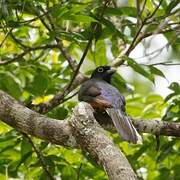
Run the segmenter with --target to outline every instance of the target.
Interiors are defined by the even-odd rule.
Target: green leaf
[[[81,42],[87,40],[89,36],[86,36],[83,31],[83,33],[81,32],[80,34],[78,33],[69,32],[71,33],[63,31],[61,31],[55,30],[57,31],[52,31],[48,34],[52,37],[50,38],[55,38],[57,36],[62,36],[60,37],[64,40],[67,40],[73,42],[73,41],[77,43],[79,41]]]
[[[45,92],[46,88],[47,90],[48,85],[49,77],[48,79],[48,74],[44,73],[40,73],[42,72],[39,73],[35,75],[32,83],[30,87],[30,92],[35,95],[38,96],[42,96]]]
[[[17,83],[16,79],[11,73],[7,72],[3,73],[0,73],[0,89],[4,90],[4,91],[9,93],[9,94],[17,99],[20,97],[21,93],[20,85]]]
[[[52,7],[50,12],[54,19],[55,18],[60,19],[62,15],[63,16],[65,14],[69,12],[69,10],[67,6],[61,6],[57,4],[55,5],[57,6]]]
[[[72,179],[71,178],[76,176],[76,171],[71,167],[66,166],[66,168],[65,166],[62,170],[63,174],[62,178],[66,179],[70,179],[68,178]]]
[[[6,133],[1,134],[0,137],[0,142],[2,145],[2,142],[10,140],[14,138],[17,138],[17,132],[14,130],[10,130],[12,131],[9,131]]]
[[[167,157],[168,157],[168,156],[171,152],[172,154],[173,146],[176,142],[177,141],[173,140],[169,142],[165,142],[167,143],[163,145],[161,149],[161,152],[157,158],[157,162],[161,162],[162,161]]]
[[[150,67],[149,65],[150,71],[151,73],[165,78],[166,80],[166,78],[162,71],[155,67],[151,65]]]
[[[133,90],[128,87],[126,82],[122,76],[120,74],[116,73],[115,73],[112,78],[112,84],[119,89],[120,92],[132,92]]]
[[[100,40],[96,42],[95,46],[95,50],[96,51],[92,52],[94,57],[94,61],[96,65],[97,66],[104,65],[108,63],[108,61],[106,55],[106,47],[105,42],[104,40]]]
[[[174,91],[174,93],[179,94],[180,94],[180,85],[176,82],[175,82],[171,83],[171,84],[168,88]]]
[[[82,22],[87,23],[95,22],[96,20],[93,18],[89,16],[85,15],[69,15],[69,12],[66,16],[62,16],[63,19],[66,20],[70,20],[78,22]]]
[[[151,94],[146,97],[145,102],[146,104],[150,104],[156,102],[162,102],[163,104],[163,97],[157,94]]]
[[[133,154],[132,159],[135,161],[133,162],[137,161],[140,156],[142,156],[143,153],[147,151],[148,147],[147,144],[146,146],[142,146],[138,151],[137,150],[135,154],[134,152],[134,156]]]
[[[120,16],[125,15],[123,16],[137,17],[137,9],[133,7],[124,7],[116,8],[108,7],[107,9],[106,7],[105,14],[106,15],[111,15]]]
[[[172,170],[165,167],[161,167],[159,170],[160,174],[158,177],[158,179],[171,179],[172,176],[170,175],[171,171]]]
[[[126,36],[120,31],[116,28],[112,22],[104,18],[105,19],[101,19],[103,20],[101,21],[111,33],[112,36],[116,36],[121,38],[123,40],[127,42],[128,40]]]
[[[173,169],[174,173],[174,177],[177,177],[175,178],[180,179],[180,175],[179,168],[180,170],[180,165],[177,161],[177,164],[174,165],[172,169]]]
[[[143,108],[145,108],[137,104],[133,105],[131,105],[127,104],[126,107],[127,113],[134,117],[141,117],[141,115],[143,111]]]
[[[21,143],[21,154],[23,157],[26,153],[27,154],[32,151],[32,146],[26,138],[23,138],[22,142]]]
[[[133,70],[137,72],[154,83],[154,79],[153,75],[148,72],[148,71],[143,68],[143,66],[139,65],[137,62],[132,59],[128,57],[125,57],[125,58],[127,61],[128,65],[132,68],[133,68]]]
[[[172,93],[170,94],[167,96],[166,96],[165,100],[166,102],[172,98],[173,97],[177,95],[176,93]]]
[[[63,107],[59,107],[52,110],[52,111],[48,113],[48,115],[49,117],[62,120],[65,119],[68,114],[68,110],[65,108]]]

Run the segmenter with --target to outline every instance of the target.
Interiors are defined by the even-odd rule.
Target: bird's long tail
[[[111,108],[107,108],[107,110],[106,110],[108,114],[111,118],[118,132],[122,138],[122,139],[132,143],[137,144],[142,143],[142,139],[141,137],[133,125],[130,118],[129,117],[125,115],[125,113],[118,109]]]

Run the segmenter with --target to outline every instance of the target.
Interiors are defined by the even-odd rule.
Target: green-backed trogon
[[[93,72],[90,79],[83,83],[79,91],[78,96],[79,101],[84,101],[89,103],[95,110],[106,111],[107,113],[111,118],[118,132],[122,138],[122,139],[132,143],[136,143],[141,141],[141,137],[136,130],[132,123],[130,118],[126,115],[125,108],[125,99],[123,95],[119,92],[117,88],[112,85],[111,84],[111,78],[115,70],[109,66],[98,66]]]

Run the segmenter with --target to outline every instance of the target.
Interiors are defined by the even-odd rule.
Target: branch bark
[[[2,121],[20,131],[37,137],[58,145],[61,145],[67,147],[72,147],[76,148],[80,147],[89,152],[95,159],[104,169],[107,173],[110,179],[137,179],[131,167],[126,159],[120,150],[115,147],[111,139],[105,135],[105,131],[100,127],[101,123],[108,130],[112,124],[110,119],[105,117],[98,116],[97,123],[94,117],[93,111],[90,105],[84,102],[75,107],[74,111],[71,117],[63,121],[46,117],[27,108],[22,105],[3,91],[0,91],[0,117]],[[172,123],[154,120],[133,120],[135,127],[141,132],[151,133],[158,135],[175,136],[180,137],[180,123]],[[97,114],[94,115],[97,117]]]
[[[180,137],[180,123],[173,122],[169,122],[158,120],[149,120],[135,119],[131,118],[132,121],[134,125],[138,131],[138,132],[143,133],[147,133],[155,135],[171,136]],[[112,132],[116,132],[116,130],[110,118],[107,114],[97,113],[94,114],[94,115],[96,119],[103,128],[107,130]]]
[[[0,118],[6,123],[22,132],[27,133],[54,143],[66,146],[75,146],[80,145],[82,149],[86,150],[94,157],[98,164],[102,166],[106,172],[110,179],[115,180],[123,179],[121,180],[135,180],[137,179],[136,175],[130,165],[128,161],[123,154],[118,148],[114,146],[113,142],[110,138],[105,135],[105,132],[96,121],[93,115],[93,111],[91,106],[84,102],[80,103],[74,110],[74,112],[69,121],[60,121],[53,119],[45,117],[22,106],[18,102],[2,91],[0,91]]]
[[[37,137],[53,143],[59,145],[70,147],[76,147],[78,146],[74,137],[72,134],[72,127],[71,129],[69,118],[65,120],[61,121],[56,119],[49,118],[33,111],[17,102],[16,100],[11,97],[6,93],[0,90],[0,117],[2,121],[18,130],[23,132]],[[145,133],[149,133],[157,135],[173,136],[180,137],[180,123],[170,122],[166,122],[158,120],[138,120],[132,119],[133,123],[139,132]],[[101,125],[107,130],[114,132],[115,130],[110,118],[106,116],[102,116],[102,114],[94,114],[97,121]]]
[[[27,108],[20,104],[14,99],[1,90],[0,92],[0,117],[2,121],[20,131],[24,133],[26,133],[53,143],[67,147],[76,147],[77,145],[75,139],[72,135],[71,126],[69,125],[69,121],[63,121],[57,120],[43,116]]]
[[[93,108],[88,104],[84,102],[81,102],[74,110],[73,116],[71,118],[72,122],[73,134],[76,138],[78,144],[84,149],[90,153],[92,157],[96,160],[97,163],[103,167],[107,174],[110,180],[133,180],[137,179],[136,175],[133,170],[128,161],[125,157],[123,153],[118,148],[114,146],[112,139],[106,136],[106,134],[105,130],[101,128],[101,127],[95,119],[93,113]]]

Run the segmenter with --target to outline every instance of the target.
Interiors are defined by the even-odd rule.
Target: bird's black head
[[[100,66],[96,68],[93,72],[91,76],[91,80],[93,78],[102,79],[107,82],[109,83],[111,82],[111,78],[113,74],[114,74],[116,70],[113,68],[109,66]]]

